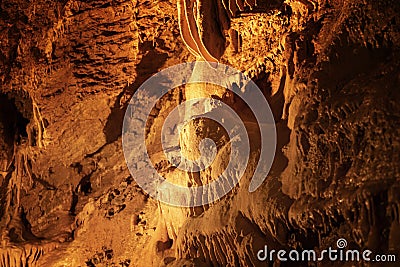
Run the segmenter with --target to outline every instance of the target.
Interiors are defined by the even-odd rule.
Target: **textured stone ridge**
[[[257,130],[253,132],[251,161],[240,184],[221,200],[209,205],[195,208],[179,208],[161,204],[150,198],[138,187],[127,169],[122,151],[121,138],[122,120],[127,103],[137,88],[154,73],[171,65],[196,60],[185,38],[191,34],[181,32],[179,10],[176,1],[122,1],[103,0],[99,1],[3,0],[0,5],[0,266],[266,266],[255,255],[265,244],[271,249],[323,249],[336,246],[336,239],[345,238],[352,249],[370,249],[379,254],[397,254],[400,248],[400,170],[399,163],[400,141],[399,2],[383,0],[329,1],[315,0],[256,1],[178,1],[196,4],[197,12],[191,21],[205,46],[219,61],[244,72],[258,84],[269,102],[275,117],[278,138],[277,151],[271,172],[261,187],[251,194],[247,190],[258,152]],[[221,99],[238,111],[246,110],[239,99],[206,85],[182,87],[165,96],[154,108],[147,123],[147,144],[158,169],[166,178],[192,186],[208,183],[224,167],[229,150],[224,135],[218,132],[211,136],[220,142],[216,168],[191,175],[178,174],[164,161],[158,162],[160,141],[158,134],[168,112],[182,101],[201,95]],[[196,131],[189,132],[182,142],[188,150],[197,141]],[[202,136],[215,127],[207,121],[193,122],[193,127],[202,127]],[[277,260],[269,264],[287,266]],[[343,266],[343,262],[335,262],[332,266]],[[305,261],[294,266],[309,266]]]

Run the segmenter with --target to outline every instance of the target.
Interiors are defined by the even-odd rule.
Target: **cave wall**
[[[268,100],[275,117],[278,139],[276,157],[270,174],[261,187],[251,194],[247,191],[252,165],[247,171],[239,186],[221,200],[206,207],[178,208],[160,204],[145,195],[130,175],[122,153],[121,134],[123,116],[130,97],[147,78],[165,67],[196,60],[180,35],[176,1],[41,1],[4,0],[0,4],[0,184],[2,241],[0,266],[148,266],[153,265],[192,266],[262,266],[255,253],[266,244],[272,248],[318,249],[330,246],[339,238],[346,238],[352,248],[366,248],[383,253],[399,251],[399,137],[399,19],[400,5],[395,1],[310,1],[291,0],[270,2],[262,1],[264,7],[247,12],[225,15],[226,22],[209,25],[213,14],[222,5],[217,1],[204,1],[203,37],[212,51],[218,50],[219,61],[244,72],[256,82]],[[163,113],[171,109],[170,103],[178,103],[201,92],[207,97],[209,88],[186,88],[174,91],[161,103],[148,126],[148,143],[158,143],[154,133],[163,124]],[[226,46],[212,49],[214,37]]]

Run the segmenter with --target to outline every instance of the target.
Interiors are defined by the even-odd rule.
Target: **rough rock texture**
[[[266,245],[271,249],[324,249],[335,245],[338,238],[346,238],[349,249],[370,249],[376,253],[397,254],[400,249],[400,103],[400,53],[400,4],[396,1],[374,0],[199,1],[177,1],[107,0],[93,1],[3,0],[0,4],[0,202],[1,227],[0,266],[268,266],[256,258],[257,251]],[[278,139],[277,152],[271,172],[261,187],[252,194],[247,189],[257,156],[257,132],[252,134],[252,157],[243,179],[233,191],[216,203],[197,208],[178,208],[160,204],[145,195],[130,175],[122,153],[121,134],[123,116],[128,101],[138,87],[153,74],[166,67],[205,56],[194,52],[185,37],[192,36],[183,30],[179,15],[186,12],[182,3],[197,2],[197,14],[187,22],[199,35],[191,44],[201,41],[215,59],[244,72],[257,83],[268,100],[275,116]],[[209,86],[176,89],[161,100],[147,123],[147,143],[157,159],[158,134],[166,114],[177,104],[196,95],[211,96]],[[209,182],[220,170],[206,171],[193,175],[172,173],[162,161],[157,167],[169,179],[197,185]],[[235,110],[242,110],[239,100],[225,97],[225,91],[214,90],[219,98],[232,105]],[[227,148],[221,144],[216,166],[224,166]],[[355,266],[352,262],[318,262],[317,266]],[[197,121],[193,126],[205,129],[214,127],[209,122]],[[213,137],[222,140],[225,134],[216,132]],[[186,138],[189,149],[194,134]],[[308,266],[307,262],[292,264]]]

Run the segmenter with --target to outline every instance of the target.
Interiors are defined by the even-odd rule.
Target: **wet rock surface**
[[[32,1],[4,0],[0,4],[0,223],[1,232],[0,266],[241,266],[292,265],[276,260],[268,263],[257,260],[257,252],[266,245],[271,249],[314,249],[318,252],[330,246],[335,248],[338,238],[345,238],[350,249],[368,249],[381,254],[398,254],[400,237],[400,169],[399,165],[400,145],[399,3],[395,1],[296,1],[180,1],[181,7],[174,1],[61,1],[39,0]],[[128,171],[122,151],[121,136],[123,116],[130,97],[147,78],[165,67],[197,59],[191,46],[201,43],[215,59],[246,73],[261,89],[269,102],[275,118],[278,140],[276,156],[270,173],[260,188],[251,194],[247,191],[257,156],[258,138],[252,136],[250,163],[240,183],[226,196],[213,204],[192,208],[180,208],[158,203],[143,192]],[[159,161],[159,131],[168,112],[176,105],[199,94],[221,99],[237,110],[244,110],[240,102],[221,91],[188,86],[172,91],[154,108],[146,125],[147,144],[159,171],[169,179],[193,186],[207,183],[219,172],[218,168],[190,175],[177,174],[165,161]],[[182,3],[196,4],[197,12],[187,23],[192,25],[191,31],[183,32],[178,11],[185,13]],[[224,167],[227,150],[224,134],[215,131],[212,137],[221,142],[216,166]],[[353,266],[354,263],[302,262],[292,266]],[[215,126],[201,121],[194,125],[203,129],[201,137]],[[188,150],[192,139],[197,142],[197,134],[188,134]],[[188,44],[187,40],[196,30],[199,36]],[[359,262],[360,266],[370,266],[365,262]],[[395,262],[382,266],[397,266]]]

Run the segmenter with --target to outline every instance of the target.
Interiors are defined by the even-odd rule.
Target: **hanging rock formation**
[[[347,239],[348,248],[398,255],[400,240],[400,157],[400,65],[399,2],[384,0],[276,0],[272,1],[180,0],[175,1],[75,0],[3,0],[0,4],[0,225],[1,232],[0,266],[243,266],[290,265],[275,259],[268,263],[257,260],[257,252],[266,245],[271,249],[314,249],[318,252],[329,247],[335,247],[339,238]],[[223,63],[242,71],[260,87],[273,112],[278,140],[273,166],[266,180],[254,193],[247,192],[259,145],[256,128],[251,128],[251,160],[239,185],[219,201],[199,207],[183,208],[161,204],[146,195],[128,171],[122,150],[121,137],[123,116],[130,98],[143,82],[157,72],[170,66],[196,60],[204,60]],[[230,148],[224,131],[214,131],[215,125],[205,120],[193,121],[182,142],[190,152],[201,136],[217,139],[219,152],[214,169],[180,176],[166,161],[159,161],[160,131],[167,114],[177,105],[196,96],[211,97],[225,102],[237,111],[246,110],[238,98],[222,89],[207,85],[177,87],[163,97],[154,108],[147,122],[134,122],[146,129],[146,142],[158,170],[168,179],[194,186],[208,183],[223,169]],[[316,266],[343,266],[343,262],[318,262]],[[309,266],[309,262],[296,262],[293,266]]]

